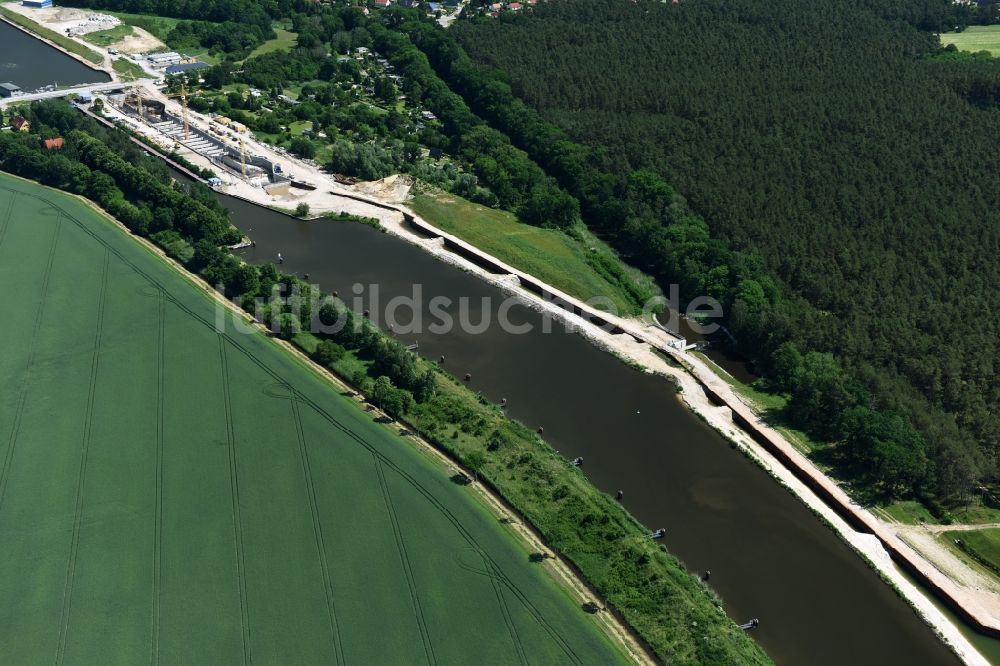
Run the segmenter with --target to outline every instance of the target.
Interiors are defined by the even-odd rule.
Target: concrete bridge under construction
[[[63,97],[73,94],[90,94],[98,92],[111,92],[122,91],[129,87],[137,84],[142,85],[150,85],[154,84],[154,79],[138,79],[134,82],[111,82],[76,86],[68,88],[16,95],[0,99],[0,108],[16,103]]]

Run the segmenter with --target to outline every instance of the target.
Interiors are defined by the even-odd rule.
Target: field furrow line
[[[411,597],[427,660],[432,665],[437,663],[423,612],[420,604],[419,597],[408,555],[395,510],[384,474],[381,461],[376,456],[375,463],[377,475],[396,542],[404,573]]]
[[[104,320],[107,298],[107,290],[110,267],[110,253],[105,252],[94,342],[87,402],[83,427],[83,438],[77,487],[75,514],[64,591],[59,635],[55,659],[57,666],[63,663],[67,644],[75,575],[83,516],[84,498],[87,464],[93,429],[93,421]]]
[[[159,659],[160,608],[160,592],[162,557],[162,513],[164,424],[165,376],[165,300],[162,290],[158,292],[157,305],[156,391],[155,454],[155,475],[153,564],[151,602],[151,646],[150,663],[156,665]]]
[[[0,247],[2,247],[4,242],[12,213],[15,201],[17,197],[17,192],[12,190],[10,192],[10,200],[6,211],[4,215],[2,223],[0,223]]]
[[[502,571],[499,566],[489,555],[484,553],[484,557],[488,560],[492,573],[492,577],[501,582],[522,604],[526,609],[573,663],[580,664],[584,663],[569,643],[549,622],[545,615],[537,609],[524,592],[513,583]]]
[[[528,665],[529,661],[522,642],[516,628],[513,618],[506,600],[504,596],[504,592],[498,581],[497,575],[491,563],[486,558],[484,553],[480,550],[479,553],[486,568],[486,574],[489,579],[494,591],[503,617],[513,644],[518,654],[519,660],[524,666]]]
[[[245,556],[240,508],[236,442],[226,346],[227,338],[223,334],[219,335],[221,367],[228,445],[233,519],[237,577],[241,611],[241,631],[245,664],[252,664],[250,624],[245,566]]]
[[[12,426],[0,473],[0,511],[2,511],[6,494],[7,484],[17,441],[19,436],[22,419],[27,400],[27,396],[37,351],[37,343],[45,309],[52,270],[62,224],[61,215],[57,220],[42,279],[40,293],[29,346],[28,357],[12,422]]]
[[[298,405],[298,393],[289,385],[290,398],[305,480],[309,504],[313,522],[313,527],[324,584],[324,588],[331,628],[335,654],[338,664],[345,663],[341,636],[335,608],[335,595],[333,590],[332,577],[330,573],[318,504],[316,497],[314,479],[311,468],[304,430]]]

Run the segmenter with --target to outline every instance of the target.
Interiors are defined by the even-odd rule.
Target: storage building
[[[21,90],[18,86],[9,82],[4,83],[0,83],[0,97],[6,98],[11,97],[19,93]]]

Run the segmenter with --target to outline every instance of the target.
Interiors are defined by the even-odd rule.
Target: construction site
[[[188,151],[207,160],[214,167],[218,167],[228,175],[254,187],[260,187],[273,194],[286,194],[292,184],[291,179],[275,161],[250,153],[247,144],[249,133],[245,126],[222,116],[210,117],[207,128],[191,120],[187,106],[187,92],[184,87],[177,93],[158,95],[167,98],[175,98],[181,103],[179,112],[169,109],[166,103],[151,96],[145,88],[136,85],[129,88],[122,94],[109,96],[108,101],[112,108],[133,122],[138,121],[145,135],[160,139],[159,143],[176,151]]]

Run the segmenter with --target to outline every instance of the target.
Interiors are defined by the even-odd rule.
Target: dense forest
[[[789,417],[821,440],[843,442],[840,453],[859,480],[891,496],[915,489],[926,498],[957,500],[996,475],[1000,436],[1000,384],[996,370],[1000,347],[1000,261],[1000,190],[995,179],[1000,170],[1000,61],[943,50],[931,29],[956,21],[950,2],[876,3],[860,0],[801,3],[794,0],[710,0],[678,4],[583,0],[546,3],[527,15],[461,22],[453,32],[462,48],[420,27],[408,31],[446,80],[580,199],[585,219],[607,234],[642,267],[682,284],[689,298],[703,292],[721,298],[742,348],[769,378],[772,388],[790,392]],[[643,211],[632,206],[610,215],[586,179],[609,178],[611,198],[627,199],[631,179],[654,174],[667,182],[659,209]],[[725,250],[676,229],[698,217]],[[563,133],[589,147],[575,172],[566,168],[570,149]],[[511,92],[532,108],[518,108]],[[679,254],[680,265],[663,259]]]

